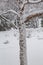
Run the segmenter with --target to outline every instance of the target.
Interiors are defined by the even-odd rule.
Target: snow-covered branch
[[[9,20],[5,17],[1,15],[0,16],[1,17],[5,20],[9,22],[11,21]]]
[[[18,15],[19,18],[20,16],[15,10],[9,9],[11,10],[5,11],[0,13],[0,15],[10,12],[12,12],[17,15]]]
[[[9,11],[14,13],[15,14],[19,16],[17,17],[20,17],[19,13],[18,13],[14,10],[10,9],[12,10],[8,10],[9,13]]]
[[[28,2],[29,1],[25,1],[22,5],[21,7],[21,11],[23,11],[25,6]]]
[[[1,16],[2,18],[10,23],[10,20],[9,20],[5,17],[1,15],[0,14],[0,18]],[[14,23],[14,26],[17,30],[17,27]]]
[[[25,5],[30,4],[37,4],[43,2],[42,0],[36,1],[35,2],[30,0],[25,1],[22,5],[21,8],[21,9],[23,12]]]
[[[41,2],[41,0],[29,0],[30,3],[37,3]]]
[[[38,10],[40,11],[30,13],[26,18],[25,21],[26,23],[26,21],[36,17],[39,17],[43,15],[43,10]]]

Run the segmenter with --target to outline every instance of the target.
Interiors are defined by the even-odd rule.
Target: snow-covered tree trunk
[[[27,65],[27,61],[26,48],[26,30],[24,21],[22,8],[23,4],[25,1],[25,0],[21,0],[19,1],[20,11],[19,9],[20,13],[20,17],[19,26],[19,30],[20,36],[19,34],[19,39],[20,51],[20,65]],[[20,2],[22,1],[22,3]]]
[[[19,36],[20,42],[19,40],[20,48],[20,65],[27,65],[27,61],[26,50],[26,33],[25,24],[22,18],[20,18],[19,26],[20,38]]]

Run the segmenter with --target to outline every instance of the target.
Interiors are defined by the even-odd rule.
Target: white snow
[[[28,65],[43,65],[43,28],[39,28],[37,29],[31,29],[30,32],[31,30],[31,34],[30,38],[27,38],[27,53]]]
[[[11,30],[9,31],[0,32],[0,65],[19,65],[19,43],[18,45],[19,41],[18,38],[19,36],[15,33],[19,31],[14,30]]]
[[[16,30],[12,29],[8,31],[4,31],[0,32],[0,65],[20,65],[19,52],[20,51],[19,48],[19,31],[15,29]],[[26,33],[27,37],[26,38],[27,50],[27,55],[28,65],[43,65],[43,28],[39,28],[35,29],[31,28],[32,29],[26,29]],[[30,34],[30,38],[27,38],[29,36]]]
[[[42,1],[40,0],[29,0],[30,3],[36,3]]]

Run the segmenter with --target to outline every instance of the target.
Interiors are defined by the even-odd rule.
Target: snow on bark
[[[23,20],[21,19],[20,18],[19,27],[20,37],[19,38],[20,42],[19,40],[20,50],[20,65],[27,65],[27,61],[26,50],[26,33],[25,24]]]
[[[23,11],[21,10],[24,4],[23,3],[25,0],[23,0],[23,2],[21,4],[21,0],[19,5],[20,7],[20,16],[19,27],[19,31],[20,35],[19,39],[20,51],[20,65],[27,65],[27,60],[26,47],[26,30],[24,20],[23,15]]]

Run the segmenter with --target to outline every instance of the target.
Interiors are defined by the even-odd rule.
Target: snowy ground
[[[18,35],[16,30],[16,33],[15,30],[12,30],[8,31],[4,32],[6,31],[2,32],[0,32],[0,65],[19,65],[19,43],[18,45],[19,41],[18,39],[19,39],[17,35]]]
[[[30,37],[31,38],[27,38],[27,53],[28,61],[28,65],[43,65],[43,29],[39,28],[41,29],[32,30],[32,33]]]
[[[20,63],[19,58],[19,32],[20,31],[11,29],[10,31],[6,31],[0,32],[0,65],[19,65],[19,61]],[[37,29],[26,29],[26,40],[27,44],[26,42],[27,46],[27,55],[28,59],[27,57],[28,63],[28,65],[43,65],[43,28],[39,28]],[[29,37],[30,37],[30,38],[29,39]]]

